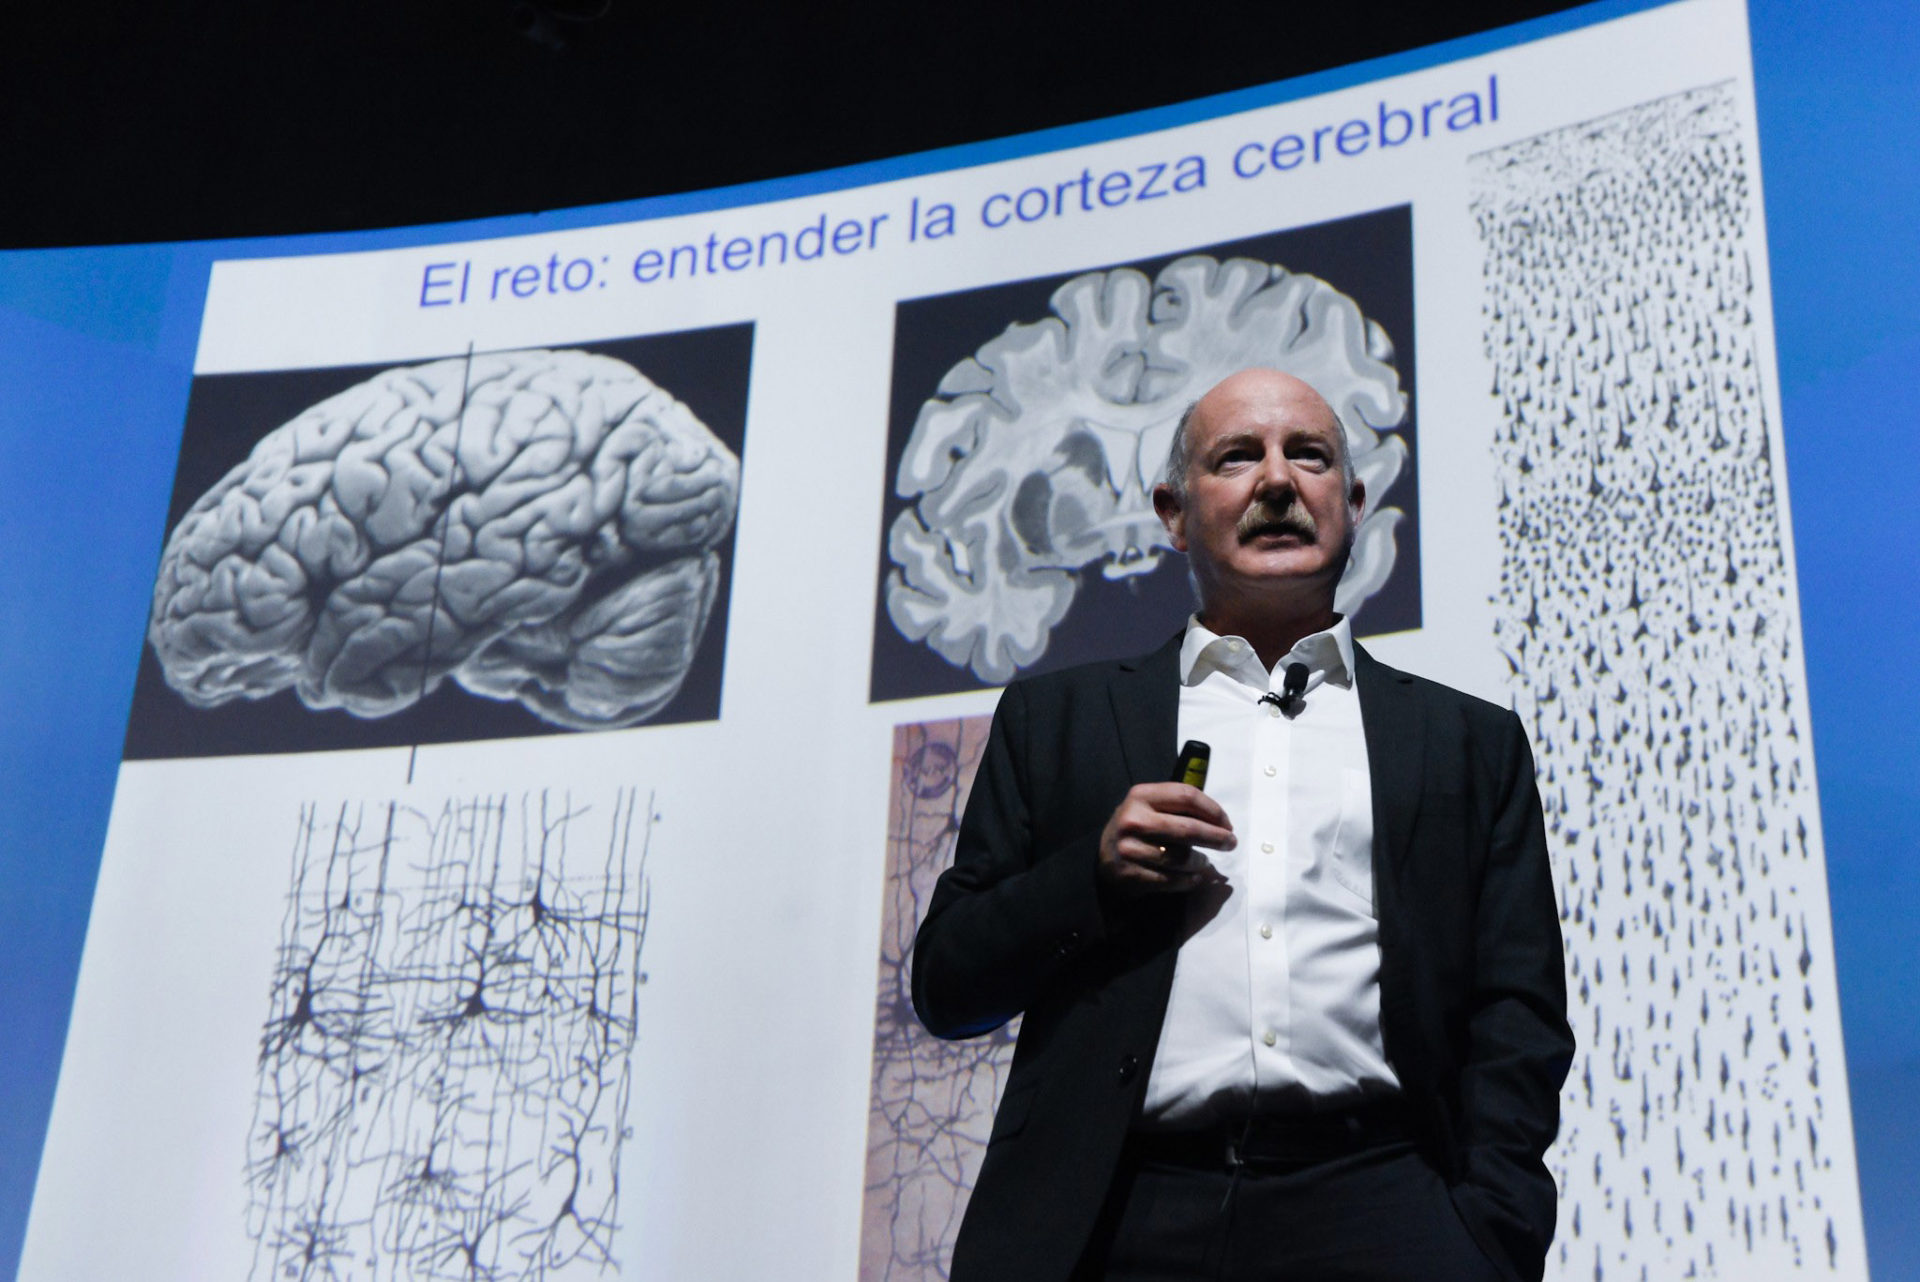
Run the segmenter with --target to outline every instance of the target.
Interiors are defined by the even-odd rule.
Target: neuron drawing
[[[1563,904],[1573,1021],[1580,1040],[1555,1159],[1563,1198],[1554,1272],[1582,1280],[1770,1276],[1859,1258],[1845,1112],[1823,873],[1809,835],[1818,822],[1778,462],[1770,446],[1754,270],[1762,256],[1749,165],[1732,86],[1718,85],[1658,100],[1475,156],[1473,210],[1484,247],[1484,337],[1500,414],[1494,445],[1502,555],[1494,637],[1511,666],[1513,700],[1532,730]]]
[[[862,1230],[861,1275],[864,1282],[930,1282],[946,1278],[953,1240],[987,1145],[994,1111],[1011,1061],[1018,1020],[982,1037],[960,1042],[941,1042],[923,1029],[912,1008],[908,967],[915,931],[936,879],[952,861],[959,818],[971,788],[991,719],[986,716],[896,728],[889,824],[889,863],[883,924]]]
[[[551,1282],[616,1273],[620,1156],[625,1141],[648,905],[646,854],[653,816],[650,799],[624,788],[602,807],[550,792],[451,801],[431,811],[395,802],[301,808],[268,1019],[261,1038],[255,1113],[246,1162],[254,1282]]]

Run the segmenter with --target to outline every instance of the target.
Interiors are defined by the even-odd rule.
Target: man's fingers
[[[1206,859],[1191,848],[1230,849],[1237,843],[1228,820],[1216,801],[1187,784],[1157,783],[1134,786],[1111,817],[1101,839],[1100,876],[1112,886],[1130,892],[1184,892],[1221,876]]]
[[[1224,810],[1215,799],[1199,789],[1184,783],[1165,782],[1136,785],[1130,792],[1130,797],[1145,802],[1151,809],[1164,813],[1189,815],[1230,830],[1231,825]]]
[[[1136,838],[1122,841],[1119,851],[1123,864],[1130,868],[1183,877],[1196,877],[1209,875],[1214,869],[1205,856],[1190,848],[1176,844],[1169,845]]]
[[[1184,893],[1203,885],[1223,880],[1217,870],[1201,854],[1176,848],[1169,850],[1134,839],[1125,839],[1116,847],[1114,859],[1102,863],[1102,875],[1115,888],[1128,894]]]
[[[1225,850],[1233,849],[1238,841],[1230,828],[1188,816],[1161,812],[1148,811],[1129,817],[1130,821],[1123,825],[1122,833],[1156,846],[1190,845]]]

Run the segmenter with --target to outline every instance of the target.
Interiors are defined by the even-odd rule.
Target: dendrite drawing
[[[1484,246],[1484,334],[1500,414],[1494,444],[1502,557],[1494,634],[1512,669],[1512,696],[1534,735],[1565,920],[1574,1026],[1580,1039],[1555,1159],[1563,1200],[1555,1270],[1564,1278],[1768,1277],[1862,1261],[1826,900],[1780,473],[1770,444],[1754,271],[1763,258],[1750,167],[1733,87],[1721,84],[1662,99],[1475,156],[1473,210]]]
[[[549,792],[450,801],[431,811],[396,802],[304,806],[299,814],[280,950],[260,1049],[258,1090],[246,1164],[254,1282],[551,1282],[616,1273],[620,1157],[626,1131],[648,903],[646,863],[652,800],[625,788],[599,806]]]
[[[861,1277],[869,1282],[929,1282],[946,1277],[953,1240],[984,1155],[996,1106],[1011,1060],[1018,1022],[965,1042],[943,1042],[924,1031],[912,1008],[908,967],[915,930],[937,877],[952,861],[959,818],[972,785],[991,720],[990,716],[897,727],[893,754],[894,782],[889,817],[889,861],[883,922],[862,1235]]]
[[[899,632],[991,684],[1005,681],[1040,658],[1075,597],[1081,574],[1095,566],[1109,580],[1152,572],[1170,545],[1150,503],[1180,413],[1219,379],[1249,365],[1273,366],[1296,374],[1322,390],[1344,423],[1358,474],[1377,503],[1407,464],[1407,443],[1394,433],[1409,411],[1388,334],[1346,295],[1317,277],[1253,259],[1192,255],[1172,262],[1151,279],[1132,267],[1084,273],[1053,292],[1050,317],[1013,324],[949,370],[919,413],[894,479],[896,494],[910,501],[889,531],[886,611]],[[1385,584],[1394,567],[1399,507],[1369,505],[1336,605],[1350,614]]]
[[[739,459],[683,404],[622,360],[588,352],[527,350],[482,354],[386,371],[313,406],[268,434],[179,520],[165,544],[147,634],[168,686],[196,708],[264,698],[290,688],[308,709],[341,708],[360,718],[387,717],[418,702],[448,679],[483,698],[517,702],[551,725],[580,729],[626,726],[650,719],[680,690],[707,624],[720,576],[719,546],[731,535],[738,495]]]

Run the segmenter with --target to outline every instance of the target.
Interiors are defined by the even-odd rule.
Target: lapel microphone
[[[1296,661],[1288,665],[1284,674],[1282,691],[1277,694],[1270,690],[1260,698],[1259,703],[1272,703],[1288,716],[1296,715],[1304,705],[1304,693],[1309,677],[1309,670],[1306,664]]]

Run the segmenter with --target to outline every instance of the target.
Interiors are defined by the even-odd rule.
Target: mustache
[[[1277,502],[1268,498],[1260,498],[1249,506],[1237,523],[1236,533],[1241,541],[1272,533],[1291,534],[1307,539],[1317,538],[1317,525],[1312,516],[1295,501]]]

